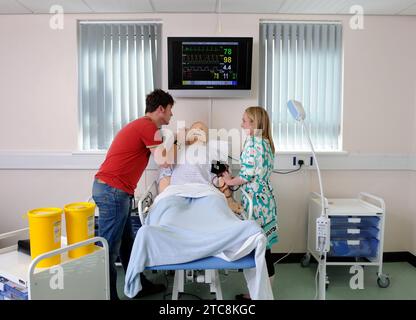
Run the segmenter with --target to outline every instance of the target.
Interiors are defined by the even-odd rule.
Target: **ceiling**
[[[357,5],[362,6],[364,14],[373,15],[416,15],[416,0],[0,0],[0,14],[42,14],[49,13],[52,5],[61,5],[65,13],[233,13],[292,14],[349,14],[352,6]]]

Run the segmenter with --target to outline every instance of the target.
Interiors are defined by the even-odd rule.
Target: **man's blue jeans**
[[[117,272],[115,266],[116,259],[119,255],[124,271],[126,271],[128,264],[134,240],[132,227],[130,218],[131,210],[131,204],[132,196],[121,190],[99,182],[95,179],[92,192],[93,198],[99,210],[98,226],[99,228],[99,235],[108,241],[109,249],[110,288],[110,299],[118,299],[117,290]]]

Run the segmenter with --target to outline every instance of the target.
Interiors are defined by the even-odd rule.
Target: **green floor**
[[[381,289],[377,284],[377,267],[364,267],[364,289],[351,290],[349,284],[351,276],[348,266],[328,266],[327,271],[330,283],[327,290],[327,300],[347,300],[352,299],[357,300],[416,300],[416,268],[406,262],[383,263],[383,273],[388,274],[390,278],[390,287]],[[299,263],[281,263],[276,265],[276,275],[273,287],[274,297],[278,300],[313,300],[315,296],[315,282],[316,264],[312,264],[306,268],[302,268]],[[229,271],[227,275],[220,273],[223,296],[225,300],[232,300],[236,294],[246,292],[246,283],[242,272]],[[192,282],[185,284],[185,293],[179,296],[179,300],[194,300],[200,298],[206,300],[215,299],[215,295],[209,293],[209,285]],[[171,300],[173,277],[162,272],[154,273],[146,271],[146,276],[153,281],[168,284],[168,289],[165,294],[159,294],[147,297],[142,299]],[[118,286],[119,296],[123,299],[129,299],[123,295],[124,278],[124,271],[119,267]]]

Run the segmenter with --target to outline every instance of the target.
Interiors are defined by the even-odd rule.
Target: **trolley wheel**
[[[302,257],[301,262],[301,266],[304,267],[304,268],[309,266],[310,264],[310,254],[306,254]]]
[[[390,283],[390,280],[388,276],[384,275],[380,275],[377,279],[377,283],[380,288],[385,288],[389,287]]]

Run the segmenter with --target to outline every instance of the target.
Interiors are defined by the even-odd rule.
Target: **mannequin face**
[[[202,143],[206,143],[208,139],[208,129],[206,125],[204,123],[200,122],[195,122],[191,127],[187,133],[186,136],[186,141],[190,144],[197,143],[195,142]]]

